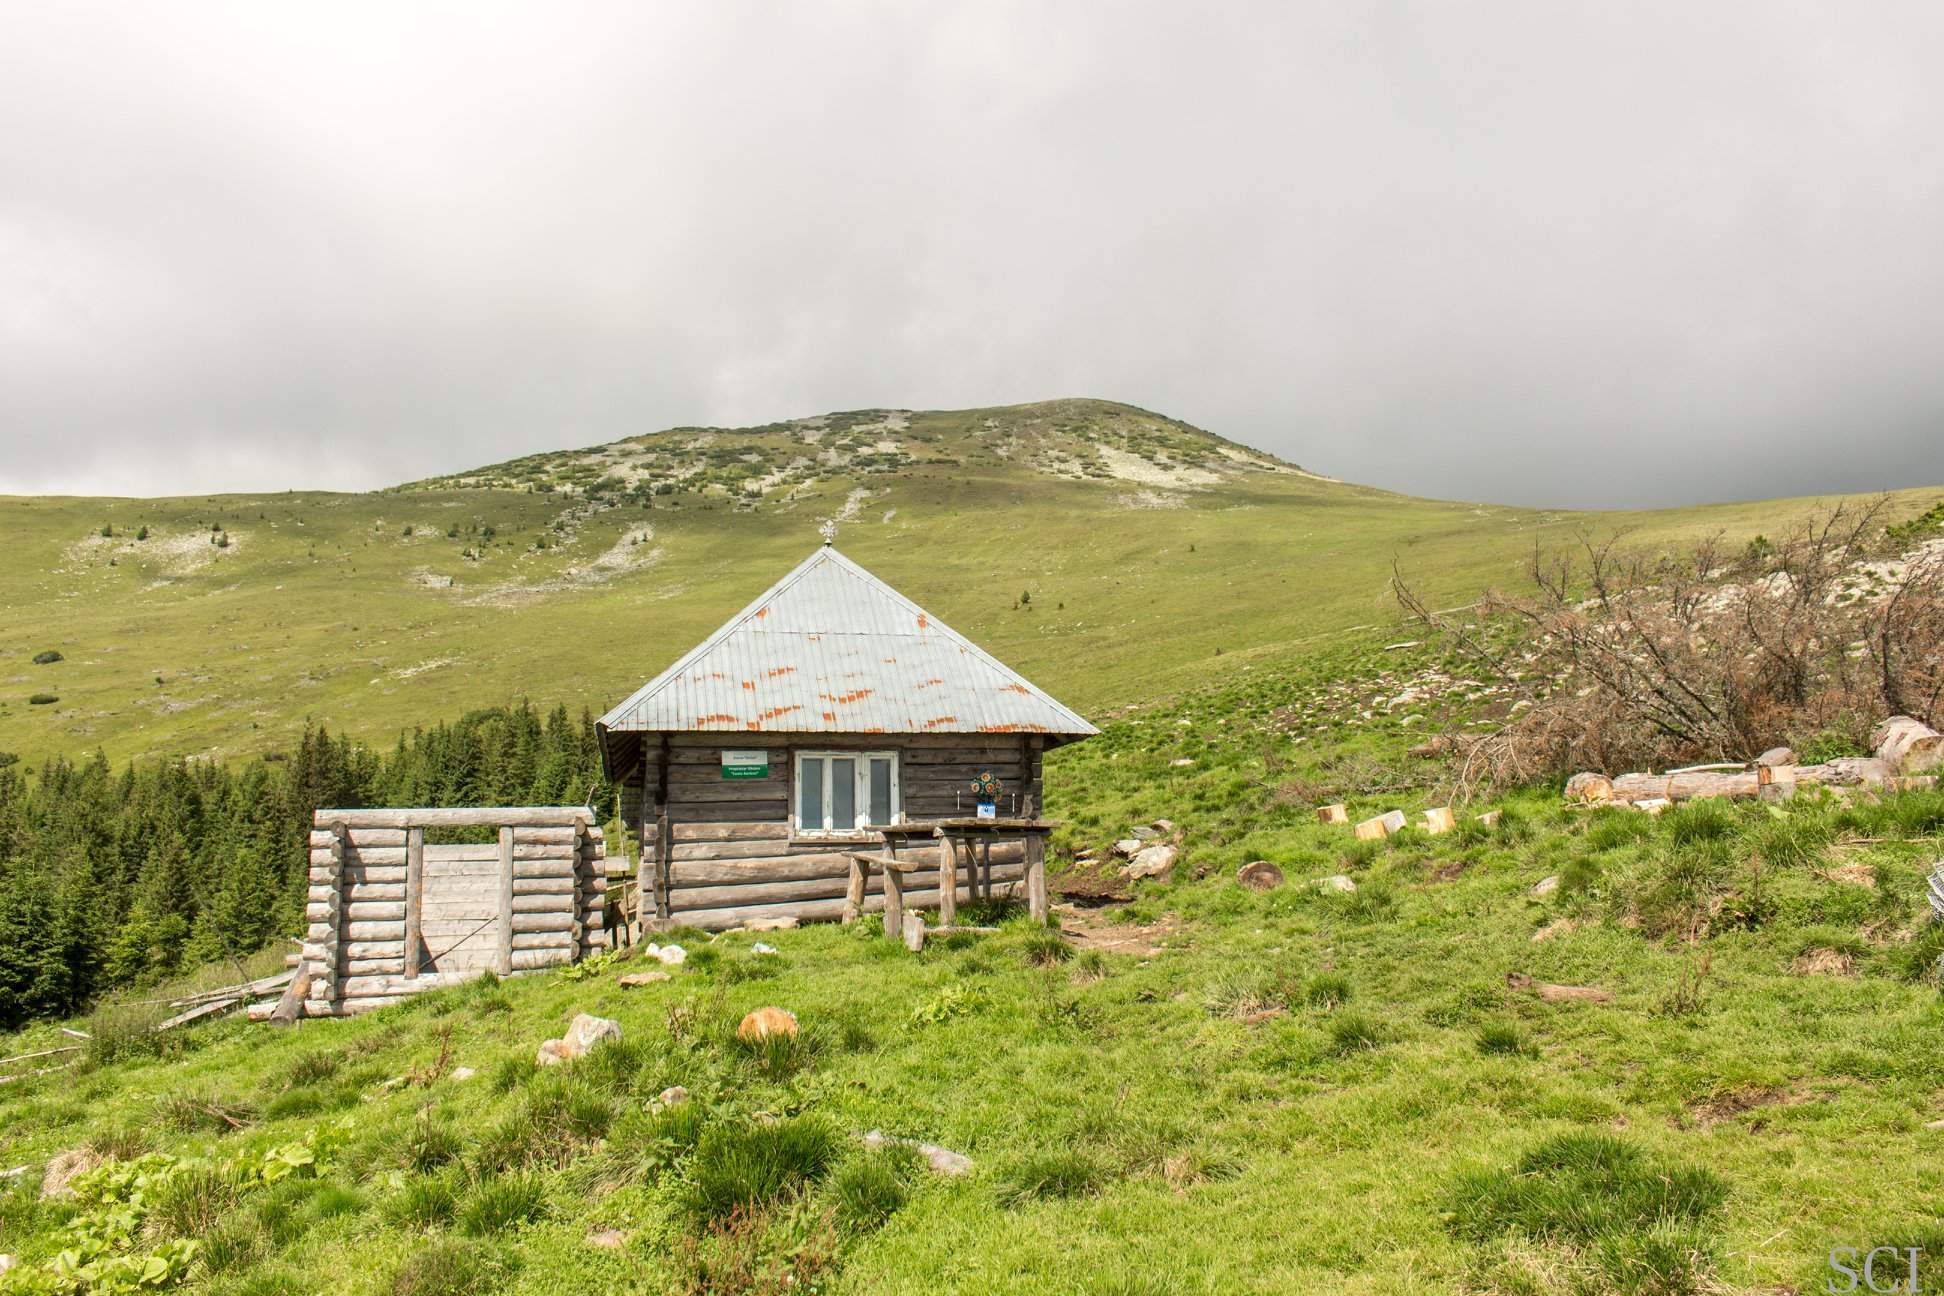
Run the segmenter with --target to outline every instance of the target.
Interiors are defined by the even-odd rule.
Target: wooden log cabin
[[[606,773],[622,790],[623,816],[638,843],[641,912],[665,924],[720,929],[763,918],[838,919],[845,911],[851,852],[878,849],[882,827],[974,814],[973,780],[991,774],[1003,785],[995,800],[1000,816],[1032,819],[1042,809],[1042,757],[1048,749],[1097,734],[1096,728],[835,549],[827,529],[825,544],[697,647],[604,716],[597,725]],[[991,848],[991,881],[998,895],[1023,876],[1025,844],[1002,842]],[[922,908],[940,900],[936,864],[906,876],[906,904]],[[863,908],[882,909],[882,877],[872,878]],[[963,877],[955,894],[972,898]]]

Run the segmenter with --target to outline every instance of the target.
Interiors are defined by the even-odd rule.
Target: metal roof
[[[601,718],[603,732],[918,733],[1040,733],[1062,742],[1092,735],[1099,730],[827,544],[689,653]]]

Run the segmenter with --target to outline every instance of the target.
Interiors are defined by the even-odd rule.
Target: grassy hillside
[[[1064,756],[1054,787],[1065,847],[1099,846],[1153,815],[1177,820],[1184,853],[1172,880],[1139,884],[1131,906],[1065,911],[1061,941],[1009,920],[1000,936],[939,941],[916,957],[861,926],[721,937],[676,933],[691,955],[666,983],[624,990],[615,978],[641,961],[442,992],[351,1022],[308,1022],[289,1032],[228,1022],[180,1035],[161,1056],[118,1052],[128,1036],[104,1013],[84,1067],[0,1091],[0,1162],[30,1167],[0,1194],[5,1245],[39,1266],[104,1212],[37,1195],[42,1164],[73,1147],[124,1159],[159,1152],[126,1254],[178,1256],[195,1291],[415,1296],[467,1292],[1773,1292],[1821,1290],[1831,1247],[1923,1246],[1928,1287],[1944,1247],[1933,1131],[1944,1074],[1936,1049],[1938,928],[1922,924],[1922,875],[1944,829],[1944,795],[1912,793],[1877,806],[1693,807],[1664,816],[1567,810],[1541,794],[1512,797],[1499,828],[1361,844],[1313,822],[1306,801],[1354,768],[1405,773],[1406,726],[1362,725],[1340,742],[1291,746],[1278,717],[1351,681],[1372,688],[1393,658],[1335,650],[1306,674],[1251,672],[1122,719]],[[619,1020],[624,1041],[559,1070],[535,1072],[533,1050],[579,1011]],[[871,1128],[966,1153],[971,1173],[949,1178],[857,1142]],[[806,1032],[797,1046],[747,1048],[733,1037],[742,1013],[767,1004],[792,1009]],[[1250,858],[1277,862],[1289,881],[1266,894],[1239,888],[1232,872]],[[1548,1003],[1506,975],[1605,991],[1607,1001]],[[1351,796],[1353,813],[1425,805],[1423,792]],[[62,1042],[44,1028],[11,1041],[20,1052]],[[691,1100],[672,1114],[652,1105],[673,1084]],[[1354,879],[1348,894],[1309,884],[1333,873]],[[262,1173],[278,1157],[300,1163],[277,1183]]]
[[[546,455],[368,495],[297,493],[174,499],[0,498],[0,747],[33,759],[54,751],[236,755],[287,745],[307,716],[381,743],[408,727],[514,697],[600,712],[685,650],[814,547],[821,517],[844,518],[840,547],[1064,699],[1095,711],[1180,688],[1243,653],[1274,659],[1304,652],[1322,636],[1390,621],[1389,562],[1399,556],[1435,596],[1462,603],[1486,583],[1511,578],[1533,542],[1584,526],[1626,526],[1667,541],[1710,530],[1773,531],[1809,500],[1594,516],[1420,500],[1330,481],[1171,420],[1107,402],[1069,401],[1014,408],[932,413],[868,411],[745,430],[676,429],[590,450]],[[1897,510],[1912,513],[1936,493],[1908,492]]]

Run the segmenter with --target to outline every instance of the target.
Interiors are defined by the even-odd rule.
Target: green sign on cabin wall
[[[721,778],[726,779],[760,779],[769,777],[769,753],[765,750],[754,750],[736,751],[726,750],[721,753]]]

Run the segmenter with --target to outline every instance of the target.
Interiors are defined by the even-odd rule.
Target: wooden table
[[[974,898],[991,899],[990,846],[995,839],[1021,838],[1024,848],[1029,916],[1043,924],[1049,916],[1045,870],[1045,846],[1048,835],[1062,824],[1057,821],[1034,819],[974,818],[950,818],[931,825],[940,845],[940,923],[950,927],[956,918],[958,865],[962,850],[968,869],[969,888]]]
[[[919,868],[918,841],[937,841],[941,928],[955,926],[961,850],[967,865],[970,891],[975,898],[991,898],[990,845],[996,839],[1018,838],[1023,841],[1029,915],[1042,924],[1049,918],[1045,872],[1045,840],[1060,822],[1034,819],[997,819],[957,818],[940,821],[907,823],[872,827],[886,840],[884,853],[850,852],[850,871],[843,921],[853,921],[862,913],[870,870],[876,869],[884,875],[884,929],[888,939],[903,937],[905,875]]]

